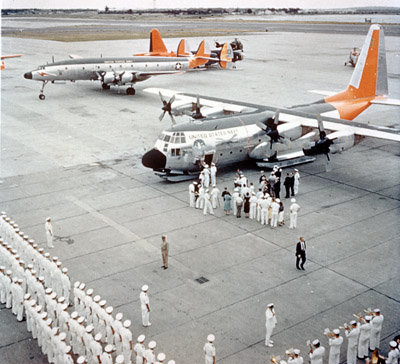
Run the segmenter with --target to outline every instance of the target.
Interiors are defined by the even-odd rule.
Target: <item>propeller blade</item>
[[[159,95],[161,100],[164,105],[166,104],[166,102],[163,96],[159,90]]]
[[[174,94],[169,101],[169,104],[172,105],[172,104],[175,100],[175,94]]]
[[[279,121],[279,117],[280,109],[277,109],[274,116],[274,124],[277,125],[278,125]]]
[[[170,117],[173,124],[174,125],[176,125],[176,122],[171,112],[170,111],[168,112]]]
[[[159,119],[161,122],[164,117],[166,112],[167,111],[164,111],[160,114]]]
[[[320,139],[322,139],[326,137],[326,133],[324,127],[322,119],[320,114],[318,114],[317,117],[318,127],[320,134]]]

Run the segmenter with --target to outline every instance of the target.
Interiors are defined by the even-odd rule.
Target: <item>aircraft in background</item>
[[[150,33],[150,39],[149,52],[139,53],[133,54],[136,56],[154,56],[177,57],[193,57],[194,59],[191,65],[191,68],[198,68],[204,66],[209,66],[218,63],[221,68],[228,68],[232,63],[243,59],[244,55],[241,56],[237,53],[242,53],[243,47],[237,39],[229,45],[229,43],[217,44],[220,49],[211,51],[209,45],[203,40],[200,44],[198,50],[195,52],[191,51],[188,43],[186,39],[182,39],[179,44],[176,52],[168,50],[158,30],[153,28]],[[242,48],[235,53],[232,48],[232,43],[236,48],[239,44]]]
[[[1,56],[1,61],[2,61],[1,63],[0,70],[4,70],[5,68],[5,64],[3,60],[5,59],[12,58],[18,58],[23,56],[22,54],[19,54],[15,55],[9,55]]]
[[[138,82],[144,81],[153,76],[174,74],[181,73],[189,69],[192,62],[195,62],[189,57],[115,57],[83,58],[71,55],[71,59],[58,62],[54,62],[40,66],[35,70],[24,74],[25,78],[43,82],[40,91],[39,98],[44,101],[45,97],[43,91],[45,86],[49,81],[53,83],[56,81],[70,81],[74,82],[80,80],[100,81],[104,90],[110,89],[110,86],[118,86],[129,85],[125,92],[129,95],[135,95],[135,90],[132,86]]]
[[[354,146],[365,137],[373,137],[396,141],[400,141],[400,130],[363,124],[351,121],[371,105],[378,104],[400,105],[400,100],[388,99],[388,87],[383,28],[379,25],[371,25],[356,66],[347,89],[338,93],[322,93],[329,96],[316,102],[285,109],[208,97],[199,97],[195,95],[162,90],[163,95],[171,96],[170,102],[163,101],[163,115],[168,112],[174,124],[173,115],[189,114],[193,112],[191,121],[175,125],[163,131],[154,148],[143,155],[142,160],[143,165],[154,170],[156,174],[170,181],[178,181],[195,178],[206,164],[216,163],[219,167],[251,159],[255,161],[259,167],[271,168],[275,165],[286,167],[313,161],[317,155],[324,154],[329,162],[330,154],[341,152]],[[160,89],[148,89],[149,92],[160,93]],[[176,107],[171,107],[176,98]]]

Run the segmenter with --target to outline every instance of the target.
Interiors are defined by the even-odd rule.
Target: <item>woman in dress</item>
[[[224,210],[227,216],[228,214],[229,216],[231,209],[231,199],[232,199],[231,195],[228,190],[224,195],[223,197],[224,199]]]

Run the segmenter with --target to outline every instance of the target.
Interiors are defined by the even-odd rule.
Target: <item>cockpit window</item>
[[[186,143],[186,139],[185,136],[183,132],[174,132],[172,137],[171,139],[171,143],[181,144],[182,143]]]

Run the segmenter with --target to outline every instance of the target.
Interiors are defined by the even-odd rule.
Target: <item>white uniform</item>
[[[203,187],[201,187],[203,186],[199,187],[198,198],[197,198],[195,207],[198,208],[203,209],[204,205],[204,195],[205,191]]]
[[[297,216],[299,209],[300,211],[300,206],[295,202],[291,204],[290,209],[290,224],[289,228],[292,229],[297,227]]]
[[[209,214],[214,215],[214,214],[210,199],[210,196],[208,192],[207,191],[204,195],[204,205],[203,214],[206,215],[207,215],[207,210]]]
[[[252,195],[251,199],[250,197],[250,208],[249,215],[250,219],[254,219],[256,218],[257,202],[257,197],[255,195]]]
[[[101,357],[102,351],[102,347],[100,343],[96,341],[92,341],[90,344],[91,360],[89,363],[98,364],[99,362],[98,358]]]
[[[360,333],[358,347],[358,357],[362,359],[368,356],[369,354],[368,350],[371,330],[372,325],[369,321],[369,323],[365,323],[360,326]]]
[[[50,221],[46,221],[45,226],[47,241],[47,246],[50,248],[54,248],[53,241],[53,232],[52,225]]]
[[[260,206],[261,206],[261,224],[264,224],[268,225],[268,211],[270,204],[268,200],[269,199],[262,199]]]
[[[279,203],[275,202],[274,201],[271,205],[272,210],[271,219],[271,227],[277,227],[278,219],[279,210],[280,206]]]
[[[122,339],[120,335],[120,331],[123,326],[121,321],[116,319],[115,319],[112,324],[112,327],[114,331],[114,345],[116,346],[116,350],[118,354],[122,354]]]
[[[270,345],[270,339],[272,335],[273,330],[276,325],[277,322],[274,310],[269,308],[267,308],[266,313],[266,334],[265,345],[268,346]]]
[[[195,187],[192,182],[189,186],[189,203],[190,207],[195,207]]]
[[[215,347],[213,343],[208,342],[204,345],[203,349],[205,352],[205,364],[213,364],[213,357],[217,356],[216,355],[216,351]]]
[[[297,195],[299,190],[300,179],[300,175],[298,171],[295,171],[294,176],[294,191],[295,195]]]
[[[216,179],[217,167],[214,165],[213,164],[210,168],[211,180],[211,185],[214,186],[216,185]]]
[[[345,334],[348,340],[347,353],[347,364],[356,364],[357,360],[357,347],[360,331],[359,325],[357,325],[357,327],[350,330],[345,330]]]
[[[211,192],[211,197],[212,205],[213,209],[216,209],[219,205],[219,198],[220,190],[216,187],[214,187]]]
[[[24,300],[24,292],[21,285],[19,284],[15,287],[15,292],[14,290],[16,297],[15,296],[16,311],[17,319],[20,323],[23,319],[24,305],[23,306]]]
[[[114,364],[113,359],[111,354],[106,352],[103,352],[101,356],[101,363],[104,364]]]
[[[321,346],[319,347],[314,349],[313,351],[314,352],[309,354],[310,360],[311,360],[311,364],[323,364],[323,359],[325,352],[325,348]]]
[[[399,351],[400,350],[396,348],[394,349],[389,351],[388,355],[388,359],[386,360],[386,364],[398,364],[400,355]]]
[[[143,364],[143,359],[145,351],[146,350],[144,345],[141,343],[137,342],[134,347],[134,351],[136,352],[136,364]]]
[[[234,191],[232,195],[232,199],[233,215],[236,216],[237,214],[237,208],[236,201],[239,195],[238,191]]]
[[[205,188],[208,188],[210,184],[210,172],[208,168],[204,168],[203,173],[204,171],[204,179],[203,183]]]
[[[147,305],[149,305],[149,298],[147,294],[147,293],[142,291],[140,294],[141,307],[142,315],[142,323],[144,327],[149,326],[149,319],[150,313],[147,308]]]
[[[378,315],[380,316],[376,316],[371,320],[372,328],[371,326],[370,343],[370,350],[374,350],[375,348],[379,348],[380,344],[380,337],[384,318],[382,314]]]
[[[340,358],[340,352],[341,346],[343,342],[343,338],[344,337],[340,336],[338,337],[330,338],[329,341],[330,348],[329,357],[329,364],[339,364]]]
[[[132,351],[131,346],[132,338],[132,334],[130,330],[124,327],[122,327],[120,331],[120,332],[122,339],[122,347],[123,355],[125,360],[124,362],[125,364],[129,364],[131,361]]]
[[[69,305],[70,293],[71,289],[71,285],[70,280],[67,274],[62,273],[60,277],[61,282],[61,296],[64,297],[65,297],[65,302],[68,306]]]
[[[156,357],[154,353],[154,350],[150,349],[146,349],[148,350],[145,350],[144,357],[146,360],[146,364],[155,364]]]

